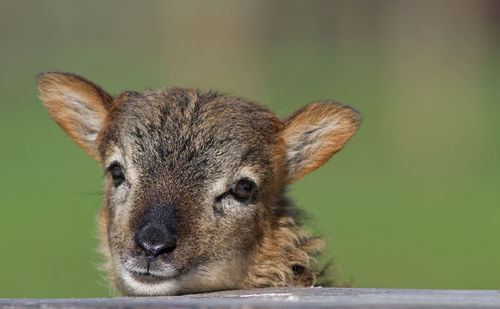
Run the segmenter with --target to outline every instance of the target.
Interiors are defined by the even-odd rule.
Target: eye
[[[250,199],[255,191],[256,185],[254,182],[249,179],[244,178],[244,179],[239,180],[235,185],[231,191],[232,195],[237,199],[241,201],[246,201]]]
[[[125,179],[125,175],[124,175],[122,167],[117,163],[113,163],[108,169],[109,172],[112,178],[112,182],[115,187],[118,187]]]

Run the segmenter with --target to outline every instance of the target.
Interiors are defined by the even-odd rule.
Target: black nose
[[[147,224],[137,230],[135,240],[138,246],[144,250],[146,260],[149,262],[153,261],[158,256],[172,252],[176,248],[177,238],[176,234],[167,228],[161,225],[155,224]]]

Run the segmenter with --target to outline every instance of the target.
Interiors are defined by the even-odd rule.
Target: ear
[[[112,104],[113,98],[98,86],[87,80],[71,73],[47,72],[39,75],[38,80],[38,86],[40,93],[40,98],[43,102],[50,115],[69,136],[74,141],[90,155],[95,159],[99,161],[96,146],[96,138],[103,125],[105,119]]]
[[[348,106],[337,103],[329,102],[317,102],[309,105],[288,116],[283,119],[284,128],[282,134],[283,139],[285,143],[288,173],[288,179],[290,183],[301,178],[322,165],[334,154],[340,150],[354,134],[358,129],[360,122],[360,115],[356,110]]]

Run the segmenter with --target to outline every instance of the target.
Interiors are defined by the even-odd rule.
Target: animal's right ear
[[[38,81],[38,86],[40,93],[40,98],[43,102],[50,115],[69,136],[94,159],[99,160],[96,145],[96,138],[103,125],[105,119],[112,104],[113,98],[98,86],[82,77],[70,73],[50,72],[39,74]]]

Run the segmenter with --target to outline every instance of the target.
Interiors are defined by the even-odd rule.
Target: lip
[[[156,283],[173,279],[179,274],[175,271],[170,271],[165,274],[158,274],[155,272],[150,272],[148,268],[148,270],[135,267],[129,263],[122,263],[123,270],[131,277],[135,280],[140,282],[147,283]]]
[[[140,272],[127,270],[134,279],[141,282],[146,283],[153,283],[167,280],[172,279],[172,277],[160,276],[155,275],[147,272]]]

